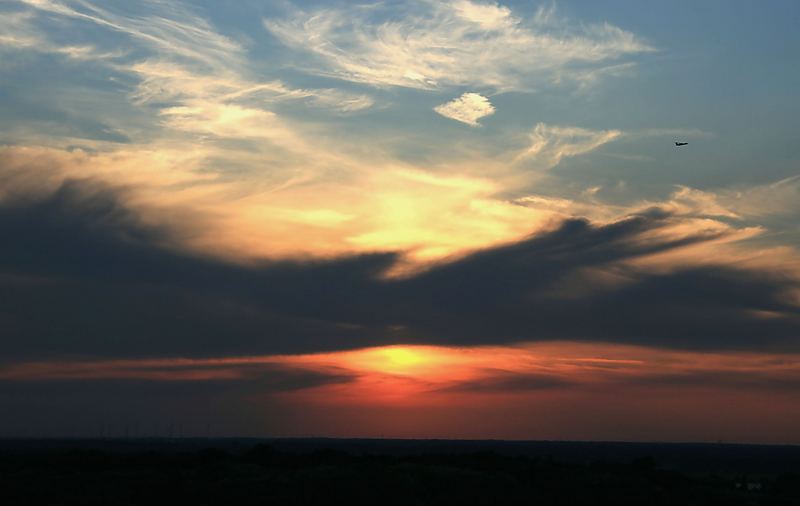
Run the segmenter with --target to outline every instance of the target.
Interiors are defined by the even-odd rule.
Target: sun
[[[411,367],[426,362],[426,358],[424,354],[416,350],[409,348],[400,347],[398,348],[389,348],[382,351],[384,353],[388,362],[399,367]]]
[[[442,353],[429,347],[419,346],[387,346],[356,351],[347,354],[343,361],[356,370],[375,373],[418,377],[432,375],[446,358]]]

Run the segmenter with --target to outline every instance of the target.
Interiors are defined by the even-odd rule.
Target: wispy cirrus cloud
[[[515,161],[533,163],[538,167],[547,169],[555,167],[565,158],[581,155],[594,150],[621,137],[623,132],[616,130],[594,130],[576,127],[553,126],[542,123],[538,123],[530,134],[530,145],[516,156]]]
[[[671,204],[674,211],[684,214],[692,214],[700,216],[710,216],[730,218],[738,218],[739,216],[729,208],[720,203],[718,196],[714,193],[700,190],[684,186],[678,186],[677,190],[672,193],[669,198],[669,204]]]
[[[724,205],[743,215],[754,217],[773,216],[787,216],[796,213],[800,207],[800,175],[786,178],[770,183],[728,189],[717,192],[716,198]]]
[[[125,50],[121,49],[109,51],[97,49],[96,44],[84,42],[77,42],[64,44],[51,41],[44,30],[36,25],[36,16],[35,11],[23,11],[3,12],[0,18],[0,51],[5,50],[17,51],[26,50],[38,52],[59,54],[75,60],[105,60],[118,58],[126,54]]]
[[[156,50],[213,68],[226,67],[226,61],[242,58],[242,46],[237,42],[219,33],[203,18],[175,3],[155,3],[145,6],[144,12],[126,12],[103,7],[87,1],[31,0],[17,0],[22,4],[47,14],[82,21],[129,36],[152,50]]]
[[[580,26],[558,18],[552,9],[541,8],[530,20],[519,17],[508,8],[497,4],[463,0],[444,2],[418,0],[404,4],[401,9],[382,4],[343,8],[333,7],[307,11],[297,10],[286,18],[269,18],[264,20],[265,27],[287,46],[309,54],[322,65],[307,68],[310,72],[377,86],[399,86],[421,89],[433,89],[448,86],[467,86],[491,88],[499,91],[528,90],[569,68],[596,69],[624,57],[653,50],[648,44],[633,34],[608,23]]]
[[[264,103],[288,100],[303,100],[315,105],[343,112],[352,112],[372,107],[372,97],[333,89],[297,89],[277,79],[258,79],[249,69],[247,48],[240,42],[219,32],[209,21],[179,2],[159,2],[125,6],[100,6],[89,1],[51,0],[17,0],[17,5],[28,9],[14,12],[3,24],[5,34],[0,39],[0,44],[16,48],[60,54],[78,60],[106,61],[109,69],[139,79],[131,98],[137,105],[182,100],[203,99],[207,104],[213,101],[220,103],[250,101],[248,107],[264,109]],[[99,51],[95,44],[78,42],[66,44],[52,40],[45,26],[40,23],[42,15],[72,22],[78,27],[110,32],[116,35],[109,50]]]

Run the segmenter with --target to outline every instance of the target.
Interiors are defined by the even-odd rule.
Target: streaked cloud
[[[434,110],[439,114],[447,118],[467,124],[474,127],[479,126],[479,120],[484,117],[494,114],[495,110],[489,99],[477,93],[464,93],[463,95],[446,103],[435,107]]]
[[[614,78],[629,77],[634,73],[636,65],[635,62],[624,62],[626,63],[613,64],[590,69],[565,69],[554,74],[553,83],[557,85],[575,83],[578,92],[585,93],[595,90],[605,81]]]
[[[508,395],[545,389],[656,388],[662,386],[763,389],[779,384],[789,391],[800,391],[800,357],[796,354],[759,354],[744,352],[725,352],[712,356],[691,351],[659,350],[639,346],[606,344],[585,344],[557,341],[501,346],[449,347],[421,345],[376,347],[327,353],[189,359],[181,358],[45,361],[0,365],[0,381],[87,380],[101,381],[126,379],[161,382],[242,381],[272,379],[277,391],[315,389],[331,394],[345,386],[355,390],[348,398],[376,404],[385,402],[388,397],[448,394]]]
[[[181,58],[188,62],[206,65],[211,68],[225,67],[225,60],[241,58],[241,45],[230,38],[220,34],[204,19],[177,3],[155,3],[144,8],[151,8],[155,7],[156,11],[139,15],[125,15],[87,1],[29,0],[17,0],[21,3],[46,13],[89,23],[130,37],[153,50],[163,51]]]
[[[32,10],[15,13],[20,22],[9,25],[19,34],[9,40],[19,48],[61,54],[73,59],[104,62],[110,71],[126,74],[139,80],[130,97],[135,105],[173,103],[177,101],[194,101],[194,108],[199,103],[221,106],[232,103],[257,111],[266,109],[265,104],[276,101],[297,100],[343,112],[354,112],[371,107],[374,102],[370,96],[333,89],[294,89],[278,79],[259,80],[252,77],[247,58],[247,49],[239,42],[220,33],[206,20],[179,2],[152,3],[140,4],[126,10],[116,6],[102,7],[90,2],[19,0],[19,4],[27,6]],[[36,13],[58,16],[80,27],[114,33],[130,42],[113,44],[109,50],[99,52],[93,45],[81,44],[62,45],[50,40],[45,28],[38,26]],[[118,61],[124,55],[126,61]]]
[[[719,198],[713,193],[691,188],[684,186],[680,186],[677,190],[670,195],[670,202],[674,207],[675,211],[685,214],[689,214],[733,218],[738,218],[737,214],[725,207],[719,202]]]
[[[295,12],[286,18],[266,18],[264,26],[287,46],[309,55],[322,66],[299,65],[314,73],[377,86],[399,86],[422,89],[462,86],[490,88],[499,91],[528,90],[570,66],[591,67],[639,53],[653,51],[650,46],[632,33],[607,23],[583,26],[558,18],[552,9],[541,8],[530,20],[518,17],[508,8],[497,4],[463,0],[443,2],[415,1],[404,4],[398,11],[397,5],[378,4],[344,8],[334,7]]]
[[[800,176],[792,176],[770,183],[734,188],[722,189],[717,192],[716,198],[724,204],[739,213],[753,217],[778,216],[787,216],[795,214],[800,210]]]
[[[557,166],[564,158],[576,156],[587,153],[619,138],[623,133],[618,130],[593,130],[575,127],[550,126],[544,123],[538,123],[530,134],[530,145],[516,157],[516,162],[526,162],[533,163],[538,167],[548,169]]]

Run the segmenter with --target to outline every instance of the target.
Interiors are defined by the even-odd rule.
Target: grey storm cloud
[[[608,225],[596,226],[579,219],[567,220],[555,231],[479,252],[401,280],[380,277],[399,257],[391,253],[314,261],[269,261],[243,266],[167,249],[170,230],[145,226],[122,202],[114,189],[82,181],[69,181],[46,198],[7,200],[0,208],[0,332],[4,362],[77,357],[194,357],[313,352],[402,343],[449,345],[494,344],[542,340],[601,341],[698,350],[796,350],[800,333],[800,310],[785,297],[786,291],[798,287],[793,279],[757,271],[720,267],[694,267],[667,273],[632,272],[626,283],[569,297],[554,296],[554,287],[563,279],[579,279],[588,270],[708,239],[699,237],[653,243],[633,240],[670,217],[657,209]],[[784,315],[778,319],[758,317],[764,311]]]

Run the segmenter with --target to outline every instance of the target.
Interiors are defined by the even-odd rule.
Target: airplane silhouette
[[[688,142],[675,142],[675,146],[683,146],[688,145]]]

